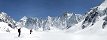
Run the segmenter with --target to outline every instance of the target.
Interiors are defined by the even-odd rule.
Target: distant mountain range
[[[25,16],[18,21],[18,22],[13,20],[13,19],[4,12],[1,12],[0,15],[0,22],[3,22],[8,23],[9,26],[14,29],[15,28],[21,27],[25,27],[29,29],[42,30],[40,31],[52,30],[56,29],[63,30],[76,31],[80,30],[84,31],[82,30],[88,31],[93,30],[96,31],[97,29],[97,31],[101,29],[105,29],[107,24],[107,0],[105,0],[101,5],[91,8],[91,10],[84,15],[78,14],[67,12],[65,12],[62,16],[58,16],[54,17],[48,16],[46,19],[34,17],[27,17]],[[94,31],[90,31],[92,32]]]

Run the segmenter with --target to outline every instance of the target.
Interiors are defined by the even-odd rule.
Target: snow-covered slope
[[[0,23],[0,31],[3,32],[11,32],[13,30],[10,26],[9,27],[7,23],[1,22]]]
[[[9,17],[6,13],[2,12],[0,14],[0,22],[3,22],[8,23],[11,28],[15,28],[15,22],[10,16]]]
[[[98,6],[91,8],[92,9],[88,12],[87,13],[84,17],[85,17],[82,21],[77,24],[74,25],[74,26],[67,30],[67,31],[71,31],[72,33],[72,31],[77,33],[82,32],[100,32],[104,30],[105,30],[107,23],[107,7],[106,3],[107,5],[107,0],[106,0],[99,6]]]
[[[0,33],[0,40],[107,40],[107,31],[104,31],[100,33],[95,33],[83,34],[85,33],[81,34],[68,33],[60,32],[35,32],[34,30],[32,34],[29,34],[29,31],[25,29],[21,31],[23,31],[23,34],[22,32],[20,37],[18,37],[18,33]],[[0,32],[1,32],[1,31],[0,30]],[[25,32],[25,33],[24,34],[24,32]]]
[[[93,8],[87,13],[85,19],[82,24],[82,29],[83,29],[89,26],[93,26],[97,21],[101,21],[100,18],[101,17],[105,16],[107,13],[107,4],[106,6],[107,2],[106,3],[107,0],[105,0],[101,5]],[[102,20],[104,19],[103,17]],[[103,7],[103,8],[102,9],[102,7]],[[105,19],[106,19],[106,18],[105,17]],[[102,26],[102,25],[101,24],[101,26]]]
[[[103,10],[107,8],[107,0],[106,0],[99,6],[99,10]]]

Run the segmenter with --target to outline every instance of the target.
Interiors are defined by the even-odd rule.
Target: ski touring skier
[[[31,28],[30,30],[30,34],[33,32]]]
[[[18,31],[19,34],[18,35],[19,38],[21,34],[21,28],[19,28]]]

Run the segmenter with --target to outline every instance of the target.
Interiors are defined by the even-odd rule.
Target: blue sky
[[[24,16],[33,17],[41,17],[54,16],[58,16],[62,15],[65,11],[70,11],[70,12],[83,14],[88,11],[91,10],[89,9],[95,6],[99,5],[105,0],[0,0],[0,11],[4,11],[5,12],[10,16],[16,20],[18,20]]]

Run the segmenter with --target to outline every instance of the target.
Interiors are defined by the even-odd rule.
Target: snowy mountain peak
[[[48,16],[48,20],[52,19],[50,18],[52,17]]]
[[[0,14],[0,18],[5,17],[8,15],[4,12],[1,12]]]
[[[4,12],[1,12],[1,14],[6,15],[8,15]]]
[[[98,9],[101,10],[103,10],[107,8],[107,0],[105,0],[99,7]]]
[[[100,6],[97,6],[92,8],[92,7],[90,11],[86,13],[86,15],[84,16],[83,20],[80,22],[80,24],[77,24],[76,26],[81,25],[81,28],[78,28],[81,29],[82,28],[82,29],[88,29],[88,28],[91,28],[92,26],[96,26],[95,24],[96,24],[98,21],[100,22],[101,21],[102,23],[103,23],[104,26],[103,26],[103,28],[107,25],[107,21],[106,21],[107,18],[106,16],[104,20],[103,19],[104,17],[103,17],[104,15],[107,14],[107,0],[104,1]],[[100,24],[100,26],[97,26],[97,27],[102,27],[102,24]],[[103,21],[105,20],[105,22],[104,23],[102,22],[102,19]],[[96,28],[95,29],[93,28],[93,30],[96,30]],[[75,28],[75,27],[72,27]],[[98,25],[99,25],[99,24]],[[102,28],[101,28],[102,29]],[[91,30],[92,30],[92,29]]]
[[[68,12],[64,13],[64,17],[65,16],[71,17],[74,13],[73,13]]]
[[[27,18],[25,15],[22,19],[21,17],[21,20],[26,20]]]

